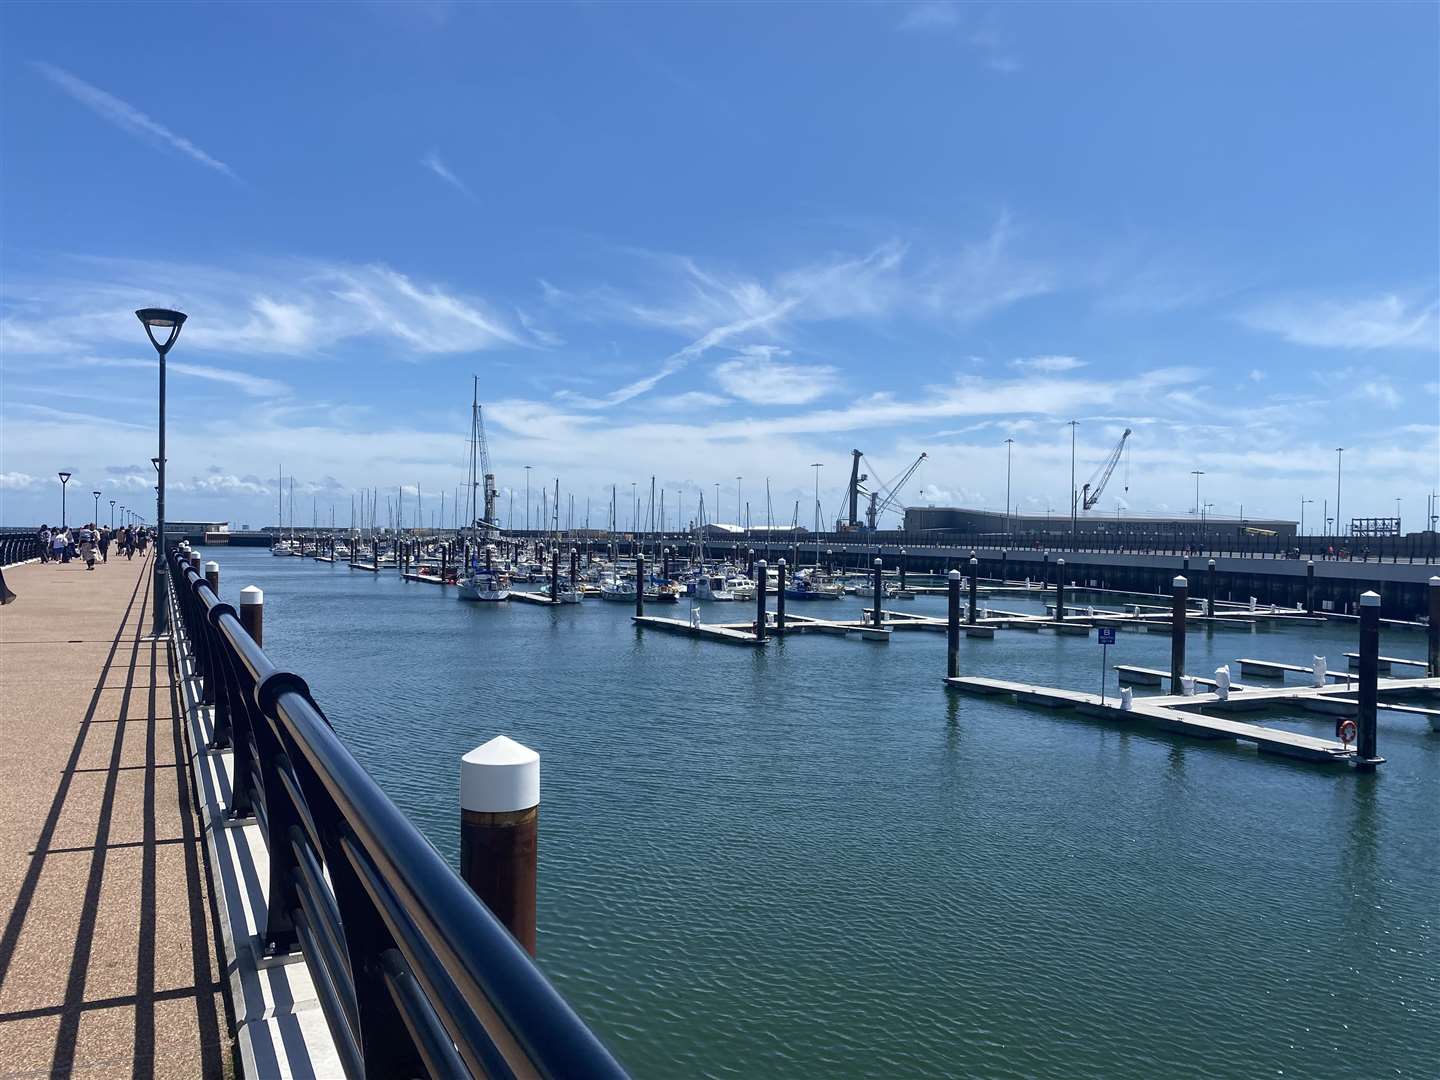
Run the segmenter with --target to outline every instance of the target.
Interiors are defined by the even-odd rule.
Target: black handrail
[[[269,902],[262,935],[268,953],[302,952],[312,971],[318,997],[347,1076],[544,1077],[623,1077],[621,1066],[542,974],[515,939],[346,749],[298,675],[278,669],[244,629],[231,605],[223,604],[177,549],[173,554],[172,592],[204,700],[214,707],[213,745],[233,749],[232,817],[254,817],[266,837],[270,861]]]
[[[0,567],[6,567],[41,557],[38,530],[16,530],[0,532]]]

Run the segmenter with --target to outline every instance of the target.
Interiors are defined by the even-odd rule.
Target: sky
[[[168,361],[168,516],[260,527],[277,519],[348,523],[354,493],[376,488],[382,525],[403,493],[407,524],[450,518],[467,470],[472,375],[477,375],[503,520],[523,524],[527,474],[535,524],[541,487],[561,486],[562,523],[608,525],[613,484],[623,527],[653,482],[666,493],[666,523],[694,519],[703,492],[708,520],[813,524],[838,513],[854,447],[886,486],[928,454],[894,503],[1005,508],[1028,512],[1069,513],[1072,429],[1077,486],[1092,478],[1127,427],[1130,448],[1092,513],[1195,511],[1213,514],[1320,519],[1334,515],[1340,461],[1342,518],[1400,515],[1418,529],[1440,474],[1440,13],[1435,4],[341,4],[8,4],[0,9],[0,519],[9,526],[59,519],[59,469],[72,471],[70,507],[114,500],[152,519],[158,371],[134,309],[177,306],[190,317]]]

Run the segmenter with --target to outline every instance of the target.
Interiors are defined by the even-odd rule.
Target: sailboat
[[[464,575],[457,578],[457,598],[465,601],[500,602],[509,600],[511,582],[508,575],[495,568],[496,547],[492,544],[485,547],[482,562],[480,553],[476,550]],[[477,456],[481,438],[480,417],[478,398],[478,377],[472,377],[472,419],[470,445],[471,449],[467,490],[468,521],[466,530],[474,535],[478,543],[481,534],[475,526],[478,519],[477,488],[481,481],[477,467]]]

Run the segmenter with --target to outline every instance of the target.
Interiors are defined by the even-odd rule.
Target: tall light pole
[[[1308,499],[1303,497],[1300,500],[1300,535],[1304,537],[1305,507],[1308,504],[1313,504],[1314,499]]]
[[[1341,470],[1344,448],[1337,446],[1337,492],[1336,503],[1335,526],[1337,535],[1344,535],[1341,514]]]
[[[526,489],[526,531],[530,531],[530,479],[531,465],[525,465]]]
[[[168,606],[166,601],[167,567],[164,526],[165,519],[164,508],[166,452],[165,447],[166,369],[165,364],[166,356],[175,343],[187,317],[185,313],[168,309],[151,308],[137,310],[136,314],[159,356],[158,404],[158,477],[156,511],[156,547],[152,630],[157,638],[168,630]],[[169,332],[163,341],[156,338],[156,329]]]
[[[811,463],[811,467],[815,470],[815,503],[814,510],[816,554],[816,565],[819,566],[820,522],[820,506],[818,492],[820,473],[823,463]]]
[[[109,502],[111,512],[110,515],[110,529],[113,531],[115,527],[115,514],[116,500],[110,499]]]
[[[1071,543],[1072,551],[1076,546],[1076,535],[1078,530],[1077,509],[1077,496],[1075,480],[1076,442],[1076,430],[1079,421],[1073,419],[1067,423],[1071,427],[1072,435],[1071,476],[1071,491],[1070,495],[1071,507]]]
[[[57,473],[62,486],[62,514],[61,529],[63,530],[66,526],[66,489],[69,480],[73,474],[67,471],[61,471]]]
[[[1400,528],[1401,514],[1400,509],[1402,498],[1397,496],[1395,500],[1396,506],[1396,536],[1400,535]]]
[[[741,482],[743,477],[737,475],[737,526],[743,527],[743,520],[741,494]]]
[[[1005,441],[1007,449],[1006,492],[1005,525],[1005,531],[1008,537],[1011,527],[1011,460],[1014,437],[1008,437]],[[1073,473],[1072,475],[1072,486],[1073,484]]]
[[[1200,477],[1204,475],[1204,470],[1192,470],[1191,473],[1195,478],[1196,491],[1195,514],[1198,520],[1200,516],[1200,510],[1201,506],[1200,499]]]

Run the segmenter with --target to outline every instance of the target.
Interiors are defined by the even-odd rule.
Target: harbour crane
[[[1087,483],[1082,487],[1082,506],[1084,511],[1090,511],[1099,501],[1108,482],[1127,447],[1127,442],[1132,433],[1131,429],[1126,428],[1117,444],[1106,459]],[[1128,478],[1123,490],[1128,493]]]
[[[483,408],[478,401],[478,377],[473,377],[472,392],[472,407],[471,458],[467,480],[469,492],[469,505],[470,527],[496,528],[495,514],[496,500],[498,495],[483,422]],[[483,516],[476,519],[483,505]],[[479,460],[478,472],[476,460],[477,455]]]
[[[859,471],[862,460],[873,473],[874,467],[859,450],[852,450],[852,468],[848,494],[848,521],[839,524],[843,530],[857,530],[861,528],[858,513],[859,496],[867,496],[866,525],[871,532],[875,530],[882,515],[896,504],[902,490],[929,454],[922,452],[912,464],[900,474],[887,483],[876,481],[873,487],[864,486],[870,475]]]

